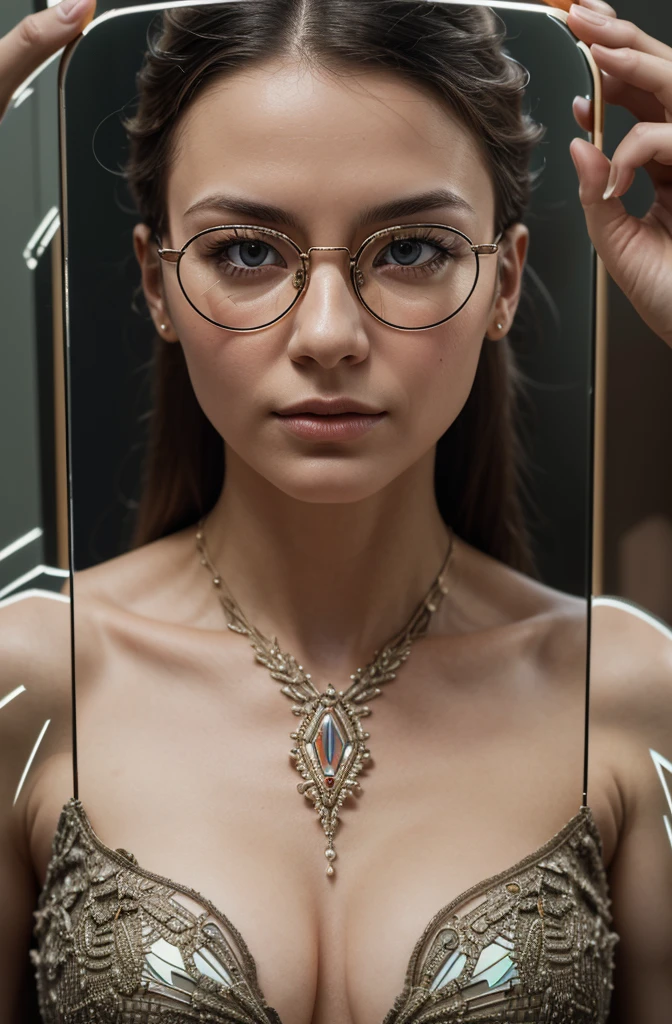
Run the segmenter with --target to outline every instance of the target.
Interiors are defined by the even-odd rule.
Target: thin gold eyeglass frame
[[[348,253],[350,278],[355,294],[368,313],[380,322],[397,330],[412,331],[422,331],[431,329],[448,321],[461,311],[474,293],[480,276],[480,256],[497,254],[505,230],[500,231],[494,243],[474,244],[466,234],[458,229],[444,224],[424,222],[420,223],[392,225],[374,232],[364,240],[354,254],[345,246],[310,246],[305,252],[287,235],[280,231],[259,225],[245,224],[225,224],[206,228],[192,236],[181,249],[163,248],[158,237],[157,253],[162,261],[176,266],[178,282],[185,299],[205,320],[223,329],[241,332],[255,331],[265,329],[287,316],[307,289],[310,276],[310,259],[312,251],[344,251]],[[386,320],[380,316],[367,304],[360,291],[359,260],[366,247],[380,237],[394,231],[416,229],[435,228],[456,233],[466,240],[476,259],[476,272],[471,290],[459,307],[447,317],[423,327],[403,327]],[[293,275],[293,283],[298,292],[286,310],[272,320],[257,327],[230,327],[210,318],[197,307],[186,291],[180,273],[180,263],[187,249],[198,238],[213,231],[251,229],[283,240],[295,250],[304,268]]]

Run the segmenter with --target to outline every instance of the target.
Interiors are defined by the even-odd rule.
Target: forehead
[[[468,232],[486,226],[494,217],[494,193],[484,153],[468,129],[449,108],[427,90],[387,71],[336,76],[288,63],[263,66],[218,79],[202,93],[184,113],[176,138],[166,187],[170,223],[177,230],[206,226],[205,211],[185,217],[186,209],[207,195],[223,191],[288,209],[301,227],[338,231],[355,230],[360,212],[389,200],[434,189],[449,188],[474,208],[475,213],[454,209],[441,218]]]

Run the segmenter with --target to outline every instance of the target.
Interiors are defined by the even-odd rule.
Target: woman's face
[[[470,393],[484,336],[503,337],[514,316],[528,241],[528,230],[518,224],[508,232],[498,255],[481,256],[479,281],[468,303],[451,320],[428,330],[398,330],[374,319],[358,301],[349,276],[347,252],[313,252],[308,286],[288,315],[265,329],[239,333],[210,324],[189,305],[180,289],[174,265],[157,261],[145,226],[135,231],[136,251],[143,268],[145,291],[157,327],[166,341],[181,341],[197,400],[227,445],[252,471],[289,496],[309,502],[351,502],[371,496],[432,455],[434,444],[457,416]],[[494,192],[484,156],[467,128],[430,94],[392,74],[377,72],[338,78],[290,64],[274,64],[216,81],[186,111],[178,133],[167,184],[168,234],[162,245],[178,249],[198,231],[224,223],[254,224],[283,231],[300,246],[348,246],[353,253],[369,234],[392,224],[431,222],[457,227],[476,244],[494,242]],[[318,398],[345,398],[379,414],[346,430],[333,418],[333,432],[308,437],[315,414],[297,422],[281,415],[286,408]],[[418,200],[410,214],[369,217],[368,210],[427,193],[436,195]],[[277,207],[278,214],[243,212],[235,203]],[[448,190],[461,199],[459,206],[437,193]],[[204,207],[201,200],[219,194],[228,196]]]

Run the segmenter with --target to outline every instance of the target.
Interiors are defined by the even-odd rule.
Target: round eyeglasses
[[[503,230],[494,243],[475,245],[462,231],[442,224],[422,223],[387,227],[367,237],[354,254],[346,246],[312,246],[305,252],[290,238],[277,230],[251,225],[232,224],[206,228],[189,239],[181,249],[156,248],[161,259],[176,266],[179,285],[189,304],[211,324],[233,331],[251,331],[266,328],[288,314],[308,285],[312,251],[346,251],[349,256],[350,276],[355,293],[368,312],[380,322],[400,330],[424,330],[440,325],[455,316],[470,299],[479,278],[479,256],[497,254]]]

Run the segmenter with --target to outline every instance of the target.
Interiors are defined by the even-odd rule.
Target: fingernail
[[[577,147],[573,147],[570,143],[570,155],[576,169],[577,175],[579,177],[579,181],[581,180],[582,172],[582,167],[577,156],[576,157],[575,151]]]
[[[91,0],[62,0],[56,6],[56,10],[63,20],[73,22],[77,20],[77,17],[87,9]]]
[[[633,52],[630,48],[626,47],[611,48],[597,43],[591,43],[590,49],[593,56],[602,59],[607,59],[615,57],[622,59],[629,57]]]
[[[602,0],[582,0],[582,5],[586,7],[612,17],[617,17],[616,12],[612,6]]]
[[[617,185],[618,179],[618,169],[612,164],[606,189],[603,195],[603,200],[609,200],[613,195]]]
[[[602,26],[606,24],[608,19],[603,15],[589,9],[573,4],[570,9],[570,13],[576,15],[581,20],[593,25]]]

